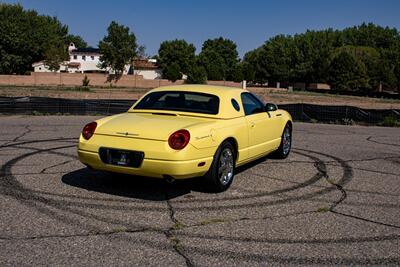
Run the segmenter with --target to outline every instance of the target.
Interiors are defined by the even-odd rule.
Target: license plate
[[[100,148],[99,150],[99,154],[101,159],[104,163],[114,165],[128,167],[136,167],[134,168],[140,167],[144,157],[144,153],[140,151],[135,151],[123,150],[108,148]]]
[[[128,153],[122,152],[121,151],[119,161],[117,161],[117,165],[128,166],[129,164],[129,160],[127,154]]]

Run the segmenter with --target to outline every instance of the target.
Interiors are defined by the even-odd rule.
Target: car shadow
[[[108,172],[104,172],[92,170],[85,167],[65,174],[61,177],[61,181],[67,185],[91,191],[103,193],[118,196],[154,201],[163,201],[190,194],[192,192],[200,192],[204,193],[215,194],[207,184],[203,177],[181,180],[177,180],[171,184],[162,179],[121,174]],[[269,158],[265,157],[240,167],[236,168],[235,173],[239,174],[260,163],[264,162]]]
[[[189,194],[193,191],[204,192],[208,192],[208,190],[203,182],[198,178],[182,180],[177,180],[171,184],[162,179],[128,175],[106,172],[97,171],[86,168],[82,168],[65,174],[61,177],[61,181],[67,185],[91,191],[103,193],[118,196],[155,201],[163,201],[185,195]]]

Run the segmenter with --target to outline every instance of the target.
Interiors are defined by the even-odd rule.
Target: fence
[[[366,109],[350,106],[333,106],[321,105],[305,104],[301,104],[291,104],[279,105],[279,108],[287,110],[296,121],[310,122],[314,121],[325,122],[337,122],[347,124],[354,122],[360,122],[368,124],[378,124],[383,122],[386,117],[394,117],[398,120],[400,120],[400,109]]]
[[[112,79],[110,81],[110,76],[106,74],[92,73],[56,73],[46,72],[42,73],[34,72],[29,75],[0,75],[0,85],[31,86],[82,86],[82,81],[86,75],[89,80],[90,86],[105,87],[111,86],[115,87],[144,88],[148,89],[170,85],[179,85],[185,82],[182,80],[178,80],[174,82],[164,79],[144,79],[142,75],[123,75],[118,80]],[[212,85],[219,85],[235,87],[242,87],[241,83],[239,83],[228,81],[208,81],[207,84]]]
[[[71,99],[57,98],[35,97],[0,97],[0,113],[5,114],[60,114],[83,115],[107,115],[125,112],[136,100],[84,99]],[[375,124],[382,123],[386,117],[390,116],[400,120],[400,109],[394,109],[388,110],[362,109],[357,107],[347,106],[334,106],[303,104],[284,104],[279,106],[279,108],[287,110],[292,116],[295,121],[301,121],[308,122],[312,121],[349,123],[350,122],[360,122],[368,124]]]

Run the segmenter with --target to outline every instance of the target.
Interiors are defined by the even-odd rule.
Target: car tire
[[[235,167],[235,163],[236,157],[235,150],[233,146],[229,141],[224,141],[219,147],[214,156],[214,158],[210,168],[205,177],[207,181],[207,185],[209,186],[211,191],[216,192],[222,192],[228,189],[233,182]]]
[[[291,124],[286,124],[281,136],[281,142],[279,147],[273,154],[274,157],[279,159],[283,159],[287,158],[290,152],[292,143],[292,129],[290,125]]]

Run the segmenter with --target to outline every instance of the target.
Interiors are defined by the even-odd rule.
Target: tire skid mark
[[[39,173],[40,174],[47,174],[47,172],[46,171],[52,168],[58,167],[63,165],[76,161],[74,160],[68,160],[64,161],[60,163],[55,164],[48,167],[43,168]]]
[[[35,208],[38,211],[52,218],[54,218],[62,222],[67,222],[71,225],[75,225],[82,226],[90,231],[101,232],[101,229],[96,226],[88,224],[84,225],[73,219],[67,216],[61,215],[45,207],[47,206],[77,215],[83,218],[88,218],[113,225],[123,226],[132,228],[132,224],[126,222],[115,218],[111,218],[102,216],[77,210],[76,207],[89,208],[98,208],[97,206],[93,207],[90,205],[78,202],[71,209],[71,202],[65,201],[57,201],[32,194],[29,190],[25,190],[20,183],[13,179],[13,183],[5,188],[0,183],[0,193],[14,198],[21,203],[29,207]],[[154,230],[156,229],[135,224],[135,227],[141,229],[145,228]],[[125,210],[128,208],[121,208],[113,207],[112,210]],[[104,205],[104,210],[108,208],[108,206]],[[165,209],[160,208],[160,211],[165,211]],[[31,153],[33,154],[41,151],[36,151]],[[143,210],[142,207],[136,210]],[[0,179],[4,177],[0,174]],[[39,206],[38,204],[43,204],[43,206]],[[10,189],[5,191],[4,189]]]
[[[331,184],[337,188],[341,193],[341,195],[340,199],[331,204],[329,208],[329,212],[351,218],[366,222],[380,225],[388,227],[399,228],[400,228],[400,226],[374,220],[369,219],[354,215],[343,213],[339,211],[336,211],[335,208],[342,202],[346,199],[347,195],[346,191],[344,190],[343,186],[340,182],[336,183],[331,180],[327,174],[326,173],[325,179],[326,177],[327,182]],[[333,156],[330,157],[334,158]]]
[[[393,143],[380,142],[373,139],[375,137],[373,136],[369,136],[369,137],[365,139],[369,142],[370,142],[378,144],[385,145],[400,147],[400,144],[396,143],[395,144]]]
[[[164,233],[168,239],[169,238],[173,243],[173,247],[175,251],[185,259],[187,266],[193,266],[192,262],[191,261],[185,253],[184,249],[181,246],[179,239],[176,239],[174,235],[172,233],[173,228],[170,229],[164,232]],[[47,152],[51,150],[61,149],[66,147],[56,147],[58,148],[46,149],[32,149],[36,151],[28,153],[24,155],[22,155],[26,157],[39,153]],[[174,217],[175,212],[173,208],[169,201],[167,199],[168,208],[169,206],[171,220],[176,224],[174,225],[178,224],[178,220]],[[12,163],[11,165],[9,161],[8,164],[3,165],[6,166],[11,166],[8,168],[6,167],[2,173],[11,175],[10,168],[11,170]],[[82,213],[80,213],[75,210],[72,213],[78,214],[83,216],[88,214]],[[106,218],[101,218],[101,219],[97,216],[96,220],[102,221],[104,222]],[[109,221],[111,224],[112,222],[115,226],[115,220],[111,220],[111,222]],[[42,170],[42,174],[46,169],[51,168],[49,167],[46,168]],[[16,161],[14,160],[19,160],[22,158],[18,157],[17,158],[13,160]],[[36,201],[41,199],[36,197]],[[63,210],[65,211],[69,211],[71,210],[65,209]],[[296,185],[297,188],[300,185]],[[56,207],[59,208],[58,204]],[[60,164],[64,164],[65,162],[64,162]],[[70,162],[71,161],[66,161],[66,162]],[[14,178],[15,182],[17,181]],[[59,165],[58,163],[56,166]],[[72,146],[67,146],[70,147]]]
[[[393,156],[379,157],[375,157],[360,159],[350,159],[346,160],[342,159],[340,160],[345,163],[364,162],[371,161],[383,160],[387,160],[400,159],[400,155],[396,155],[394,154]],[[294,161],[276,161],[259,163],[263,165],[278,164],[284,164],[301,163],[299,164],[307,163],[312,164],[316,162],[314,161],[305,161],[298,160]],[[338,163],[337,162],[336,160],[326,160],[323,162],[327,165],[330,165],[335,166],[334,164]],[[312,152],[316,153],[316,150]]]
[[[160,232],[158,231],[154,231],[150,229],[144,228],[142,229],[136,229],[132,230],[126,229],[122,231],[120,230],[107,231],[103,231],[95,232],[91,231],[87,233],[76,234],[58,235],[44,235],[30,236],[20,237],[4,236],[0,236],[0,240],[16,241],[21,240],[27,241],[28,240],[49,239],[65,238],[86,237],[100,236],[104,236],[122,233],[133,233],[154,232]]]
[[[11,170],[12,166],[20,160],[27,157],[37,154],[43,151],[52,150],[50,149],[45,149],[43,150],[35,151],[21,155],[9,161],[0,167],[0,193],[7,196],[12,197],[24,205],[35,209],[43,214],[56,219],[63,222],[67,222],[72,225],[78,225],[75,220],[73,220],[68,216],[62,215],[51,210],[45,207],[49,205],[49,199],[39,196],[32,194],[23,187],[17,180],[12,178]],[[71,209],[61,205],[57,205],[55,207],[66,211]],[[53,149],[62,149],[71,147],[71,145],[66,146],[58,147]],[[101,230],[93,225],[88,228],[93,229]]]
[[[334,263],[339,264],[392,264],[398,262],[400,258],[370,258],[366,259],[348,258],[324,258],[290,257],[263,255],[247,252],[237,252],[222,250],[217,248],[209,249],[202,249],[195,247],[185,246],[185,251],[190,252],[195,252],[205,256],[225,255],[252,261],[260,262],[271,261],[281,263],[316,264],[330,264]],[[38,198],[33,190],[26,189],[13,178],[10,172],[12,166],[21,159],[40,153],[53,153],[70,157],[71,155],[57,152],[52,150],[62,149],[67,147],[58,147],[54,148],[39,150],[22,155],[11,160],[1,167],[0,172],[0,189],[2,193],[3,181],[14,187],[15,183],[10,183],[10,177],[17,183],[17,187],[12,190],[16,192],[22,189],[21,194],[31,191],[26,197],[24,201],[40,201],[44,200],[48,203],[49,199],[42,197]],[[342,197],[333,203],[333,208],[337,207],[346,197],[346,193],[342,187],[351,180],[353,174],[350,166],[338,158],[318,152],[304,149],[297,149],[309,153],[313,153],[332,158],[337,159],[343,169],[343,176],[334,186],[318,191],[316,195],[324,194],[335,189],[334,187],[342,193]],[[159,229],[142,228],[138,229],[128,229],[121,231],[112,231],[104,234],[115,234],[123,232],[129,233],[150,231],[157,232],[163,232],[165,235],[165,230]],[[373,242],[398,239],[400,237],[395,235],[393,236],[371,237],[370,239],[361,239],[361,242]],[[307,244],[307,240],[274,239],[270,242],[295,244],[303,242]],[[144,244],[150,247],[157,247],[161,249],[166,249],[157,242],[145,240],[137,240],[137,244]],[[327,178],[326,169],[326,165],[320,160],[322,164],[317,162],[316,165],[318,171],[317,175]],[[311,193],[298,198],[289,198],[283,199],[289,202],[312,198],[315,193]],[[342,240],[327,239],[325,240],[311,240],[310,243],[314,242],[323,244],[328,243],[341,243]],[[168,199],[167,203],[171,218],[175,218],[175,210],[184,210],[188,208],[173,208]],[[168,229],[172,232],[174,232],[173,236],[184,236],[184,234],[177,234],[178,230],[174,229]],[[343,240],[343,243],[348,242],[357,242],[357,238]],[[82,216],[91,218],[93,214],[81,213]],[[67,203],[60,202],[60,205],[55,205],[56,208],[60,208]],[[106,218],[94,217],[94,219],[101,221]],[[259,206],[260,203],[254,203],[250,204]],[[65,210],[74,213],[76,210]],[[240,220],[253,219],[251,218],[237,219]],[[109,222],[114,224],[114,218]],[[268,240],[262,240],[259,242],[268,242]],[[223,209],[227,206],[223,206],[218,209]],[[50,216],[58,214],[52,214],[46,214]],[[331,212],[338,214],[335,210]],[[166,234],[167,239],[171,237]],[[214,239],[221,239],[219,236]],[[50,235],[48,238],[54,238]],[[185,227],[193,227],[191,226],[182,226]],[[60,237],[54,236],[55,239]],[[246,242],[254,242],[250,240]],[[189,264],[193,264],[190,260]],[[304,153],[305,156],[310,156]],[[337,185],[341,186],[338,189]],[[179,243],[174,244],[179,246]],[[126,224],[131,226],[133,224]],[[101,234],[103,232],[97,231]]]
[[[14,146],[26,144],[38,143],[49,142],[58,141],[63,142],[72,141],[75,143],[77,143],[77,138],[57,138],[55,139],[37,140],[29,140],[21,142],[11,144],[1,145],[0,144],[0,148],[14,147]]]
[[[296,183],[296,184],[290,187],[285,188],[267,192],[263,192],[244,196],[240,196],[226,197],[222,199],[189,199],[173,201],[175,203],[206,202],[211,202],[215,203],[215,201],[227,201],[243,199],[251,199],[268,196],[274,195],[295,190],[298,189],[303,188],[315,183],[322,178],[323,178],[323,173],[322,173],[318,171],[314,176],[307,180],[303,182]],[[314,160],[313,163],[318,162],[324,166],[324,162],[315,157],[298,152],[294,152],[310,158]],[[254,175],[259,176],[263,177],[264,176],[260,174],[256,174]]]
[[[307,257],[285,256],[262,254],[253,253],[251,250],[245,251],[235,251],[223,249],[217,247],[207,248],[201,248],[190,245],[185,248],[190,253],[214,258],[217,256],[221,256],[225,258],[233,258],[245,261],[258,263],[261,264],[269,263],[288,264],[301,264],[309,265],[314,264],[325,265],[329,264],[352,265],[397,265],[400,260],[400,257],[387,257],[375,258],[369,257],[365,258],[347,257]],[[164,251],[170,242],[169,240],[164,242],[160,240],[155,241],[142,238],[139,236],[132,240],[120,234],[119,238],[130,242],[133,246],[134,244]],[[386,240],[394,240],[390,237],[382,237]],[[109,235],[124,233],[113,232]],[[379,240],[371,240],[371,242],[381,241]],[[142,232],[152,232],[143,230]],[[216,239],[220,239],[219,235]]]
[[[336,238],[328,238],[306,239],[301,239],[279,238],[263,238],[243,237],[221,236],[222,235],[216,236],[208,234],[201,234],[185,232],[177,232],[176,235],[184,237],[193,238],[200,238],[210,240],[220,240],[237,242],[256,243],[279,244],[336,244],[359,243],[365,243],[387,241],[400,240],[400,234],[396,234],[381,236],[350,237]]]
[[[350,218],[362,221],[369,223],[371,223],[388,227],[400,229],[400,225],[396,225],[383,222],[366,218],[363,218],[363,217],[350,214],[349,214],[334,210],[329,211],[335,214]]]
[[[291,198],[283,199],[270,202],[266,202],[258,203],[260,202],[252,203],[241,204],[226,206],[206,206],[201,208],[201,210],[218,210],[228,208],[236,208],[256,206],[264,205],[277,205],[310,198],[316,195],[323,194],[328,192],[332,190],[330,187],[325,189],[311,194],[307,194],[303,197]],[[313,182],[315,182],[323,177],[323,173],[318,172],[315,176],[308,181],[301,185],[296,185],[292,187],[285,189],[275,190],[272,194],[276,194],[286,192],[307,186]],[[252,196],[236,197],[232,197],[228,199],[246,199],[268,195],[271,195],[271,191],[266,193],[251,195]],[[107,205],[90,204],[86,204],[85,207],[98,208],[103,209],[107,209]],[[304,153],[295,152],[312,158],[319,163],[320,167],[324,165],[322,161],[315,157],[310,156]],[[183,203],[192,202],[198,202],[202,200],[187,200],[185,201],[174,201],[174,203],[185,202]],[[188,207],[176,207],[177,210],[191,210],[194,208]],[[67,202],[64,204],[73,204],[77,206],[82,205],[81,203],[75,202]],[[51,153],[50,149],[46,150],[38,150],[38,152],[46,152]],[[162,208],[153,207],[152,210],[160,211]],[[113,205],[112,209],[118,208]],[[226,199],[221,199],[222,201],[226,201]],[[29,156],[33,153],[28,153]],[[138,208],[142,210],[142,207]],[[204,201],[209,201],[208,199]],[[131,209],[133,207],[128,207]]]

